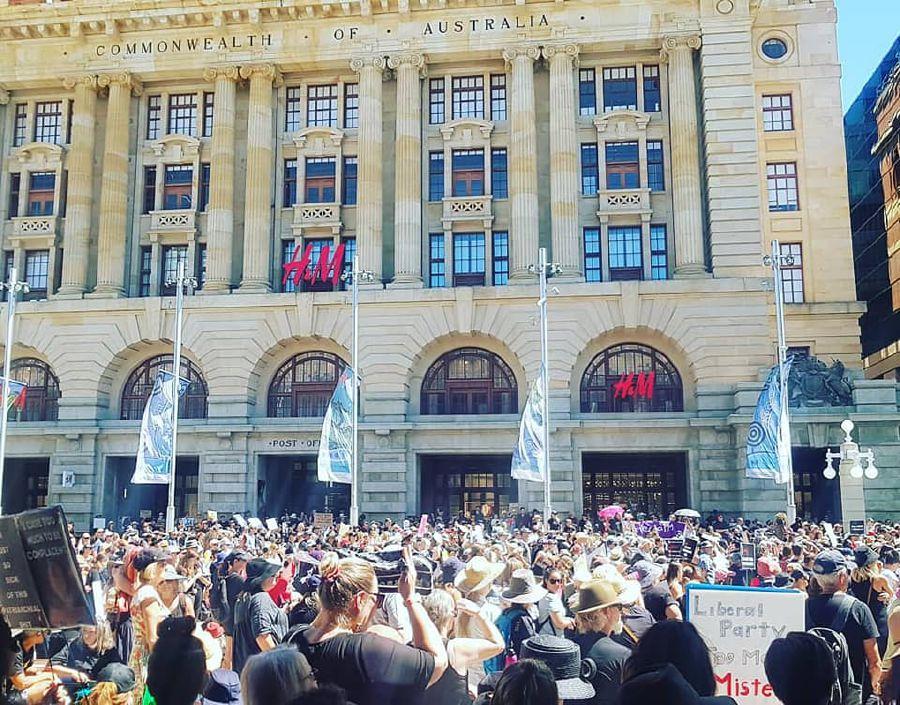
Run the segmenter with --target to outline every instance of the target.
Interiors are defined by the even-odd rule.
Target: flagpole
[[[27,282],[17,282],[17,269],[12,266],[8,282],[0,283],[0,289],[7,291],[7,321],[6,338],[4,354],[4,367],[2,389],[2,417],[0,417],[0,514],[3,510],[3,483],[4,477],[9,408],[7,401],[9,395],[11,368],[11,358],[14,335],[14,322],[18,292],[28,293],[29,289]]]
[[[372,272],[359,270],[359,255],[354,255],[351,274],[352,331],[351,368],[353,372],[352,395],[352,408],[351,481],[350,526],[358,525],[359,514],[358,497],[358,420],[359,414],[358,407],[360,395],[359,354],[359,291],[358,282],[361,280],[370,282],[375,280]]]

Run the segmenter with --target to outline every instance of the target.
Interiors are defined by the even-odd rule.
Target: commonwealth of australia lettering
[[[272,34],[248,34],[225,37],[192,37],[125,42],[110,44],[101,44],[96,47],[96,56],[132,56],[158,54],[179,53],[207,52],[234,49],[272,47]]]
[[[487,32],[500,30],[523,29],[545,27],[549,25],[548,19],[545,14],[523,16],[494,18],[490,17],[465,19],[450,21],[444,21],[426,22],[423,31],[423,36],[430,36],[438,34],[469,33]]]

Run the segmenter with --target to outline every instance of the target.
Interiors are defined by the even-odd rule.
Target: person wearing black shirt
[[[631,579],[637,580],[640,584],[642,592],[644,604],[646,608],[657,622],[673,619],[678,620],[682,619],[682,614],[677,602],[670,592],[668,583],[662,580],[664,573],[662,566],[641,559],[635,563],[632,569]]]
[[[277,607],[267,591],[275,585],[275,578],[281,566],[258,557],[247,564],[247,578],[244,590],[238,598],[234,610],[234,631],[233,670],[240,673],[249,656],[274,649],[284,638],[288,630],[287,614]]]

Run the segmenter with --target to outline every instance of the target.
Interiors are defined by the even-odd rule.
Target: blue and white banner
[[[544,439],[543,390],[544,370],[542,366],[538,376],[532,383],[520,423],[518,441],[512,457],[511,474],[513,478],[537,482],[543,482],[545,475],[546,463],[545,456]]]
[[[787,399],[782,399],[779,368],[776,364],[770,372],[759,398],[753,421],[749,427],[746,450],[747,456],[746,477],[758,479],[771,479],[778,483],[786,482],[791,472],[791,449]],[[784,376],[789,375],[792,360],[789,358],[784,365]]]
[[[165,484],[169,482],[172,457],[174,418],[174,406],[176,390],[176,378],[172,372],[160,369],[143,413],[135,471],[131,481],[135,484]],[[186,379],[179,379],[177,386],[177,393],[179,397],[183,396],[190,384]]]
[[[353,417],[353,407],[354,401],[353,386],[356,382],[353,370],[347,366],[340,377],[325,414],[318,453],[317,476],[320,481],[342,483],[348,484],[352,482]]]

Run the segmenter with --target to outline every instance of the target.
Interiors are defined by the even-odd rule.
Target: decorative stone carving
[[[518,58],[524,57],[533,61],[538,59],[540,56],[540,49],[536,46],[519,46],[517,47],[510,47],[503,50],[502,56],[507,65],[511,64]]]
[[[235,66],[224,66],[222,67],[209,67],[203,70],[203,79],[208,82],[214,82],[221,78],[237,82],[240,78],[240,74],[239,67]]]
[[[554,57],[561,55],[568,57],[571,61],[574,67],[577,68],[579,64],[580,47],[576,44],[551,44],[543,47],[542,52],[545,59],[552,61]]]
[[[672,52],[680,48],[684,48],[692,50],[699,50],[703,44],[699,34],[691,33],[689,34],[679,34],[667,35],[663,38],[662,47],[660,53],[660,62],[667,63]]]
[[[845,367],[841,361],[834,358],[830,367],[813,356],[803,356],[793,361],[788,378],[790,406],[798,407],[852,406],[852,383],[845,375]]]
[[[266,63],[262,64],[251,64],[240,67],[239,74],[242,79],[249,80],[255,76],[269,80],[276,86],[280,86],[283,82],[283,78],[277,67],[272,64]]]
[[[440,131],[446,144],[454,148],[467,148],[488,145],[494,126],[492,122],[474,119],[459,119],[440,126]]]
[[[370,67],[374,68],[380,72],[383,72],[386,67],[386,62],[384,57],[376,55],[371,55],[367,56],[357,56],[350,59],[350,68],[355,72],[360,72],[363,68]]]
[[[150,147],[154,155],[165,161],[180,161],[189,158],[193,159],[199,154],[200,144],[200,139],[188,135],[176,134],[168,134],[151,143]]]
[[[293,133],[293,140],[299,154],[312,157],[339,155],[344,134],[340,129],[323,127],[308,127]]]
[[[631,137],[636,137],[641,133],[645,133],[650,120],[650,114],[629,110],[618,110],[595,117],[594,124],[599,134],[607,132],[614,133],[613,137],[617,139]]]
[[[427,60],[424,54],[417,52],[407,52],[388,57],[387,67],[395,71],[405,64],[416,69],[420,78],[427,76]]]
[[[106,74],[102,74],[97,77],[98,88],[107,88],[114,84],[118,84],[130,89],[132,94],[139,97],[143,91],[143,86],[141,81],[133,74],[122,72],[124,73]]]
[[[21,164],[26,165],[29,171],[54,170],[58,168],[63,158],[64,149],[61,145],[39,142],[33,142],[22,145],[12,153],[12,157]]]
[[[63,85],[67,90],[72,90],[79,85],[96,91],[98,87],[97,76],[93,75],[81,75],[83,76],[65,77],[62,79]]]

